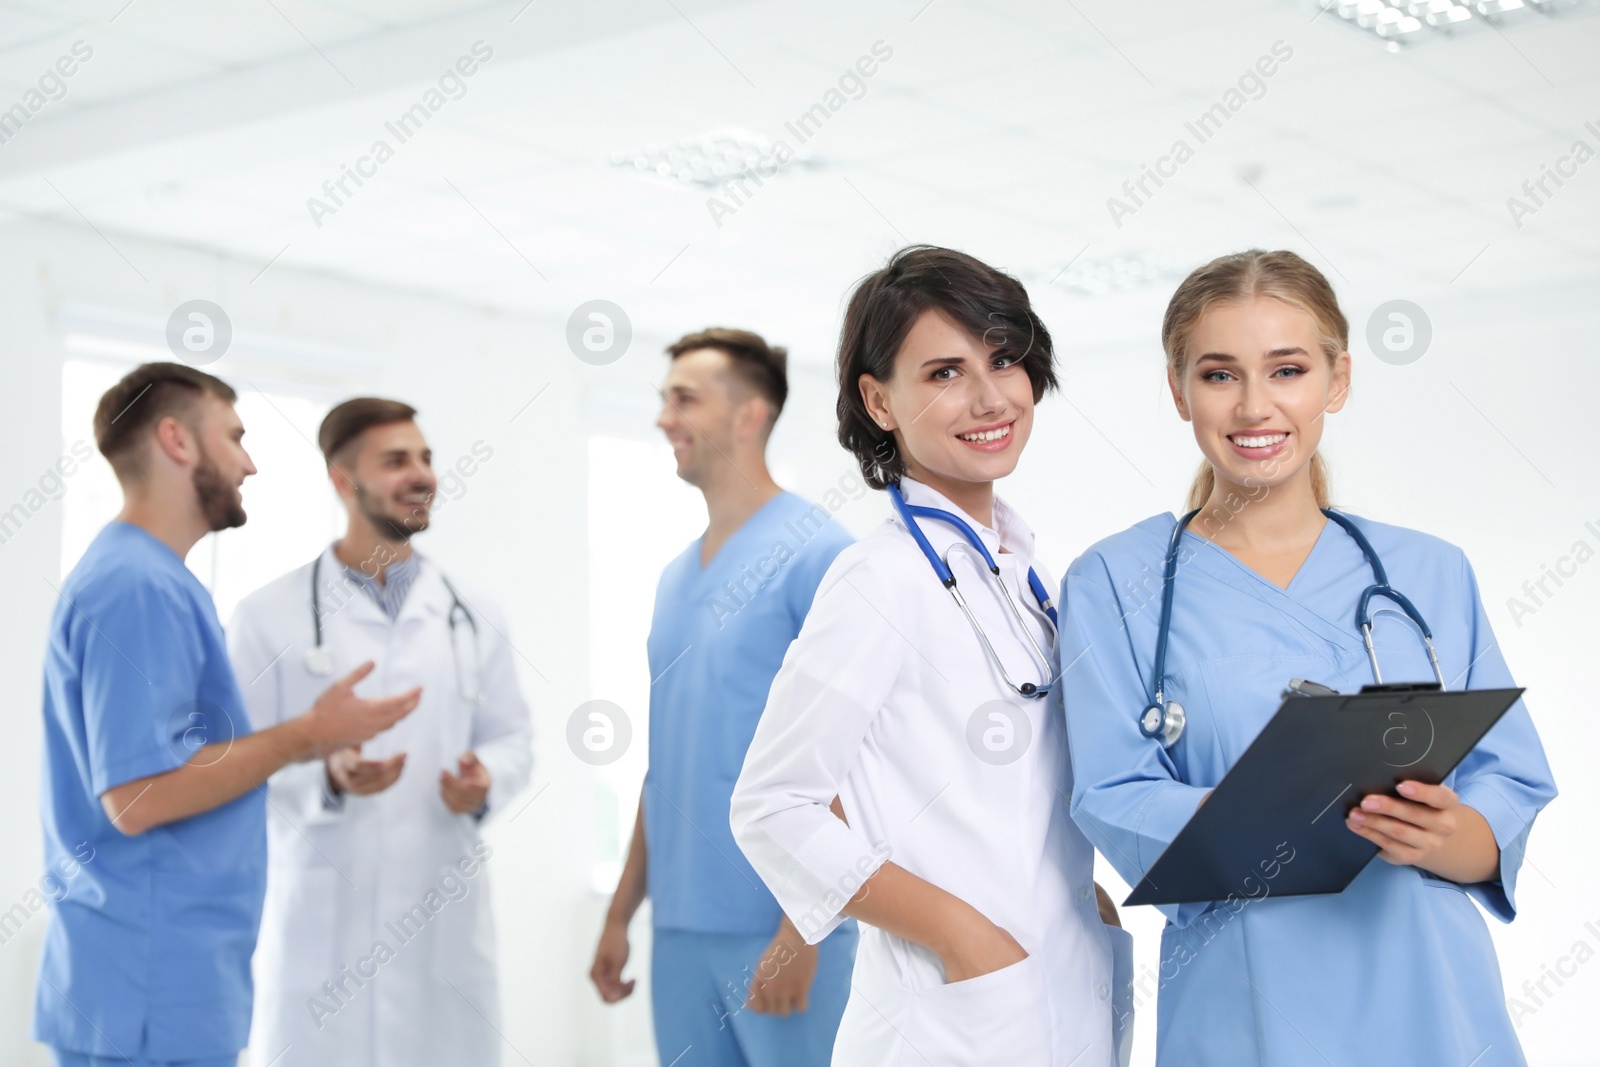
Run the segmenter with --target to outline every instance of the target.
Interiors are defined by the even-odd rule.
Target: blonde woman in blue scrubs
[[[1086,834],[1131,884],[1142,876],[1278,708],[1287,681],[1302,676],[1350,693],[1375,679],[1355,620],[1358,597],[1374,578],[1357,542],[1320,509],[1329,507],[1328,475],[1317,450],[1325,420],[1347,402],[1351,375],[1347,324],[1327,279],[1294,253],[1253,251],[1219,258],[1190,274],[1170,301],[1163,329],[1171,392],[1205,459],[1188,506],[1198,510],[1182,537],[1163,692],[1187,711],[1187,726],[1172,746],[1141,734],[1139,714],[1153,700],[1161,573],[1176,518],[1161,513],[1095,545],[1070,567],[1063,589],[1059,654],[1074,776],[1072,813]],[[1534,817],[1557,792],[1529,713],[1519,700],[1444,784],[1400,783],[1398,797],[1364,797],[1346,816],[1347,829],[1379,846],[1378,857],[1340,894],[1273,899],[1269,889],[1255,900],[1166,906],[1159,972],[1157,1063],[1174,1067],[1366,1067],[1380,1063],[1507,1067],[1524,1063],[1505,1003],[1497,960],[1479,905],[1504,923],[1514,918],[1516,879]],[[1450,689],[1510,687],[1514,683],[1491,630],[1470,564],[1460,549],[1437,538],[1363,517],[1348,516],[1369,539],[1391,578],[1430,623],[1445,682]],[[1419,628],[1398,611],[1375,610],[1374,638],[1386,681],[1434,680]],[[1265,863],[1293,863],[1293,848]]]

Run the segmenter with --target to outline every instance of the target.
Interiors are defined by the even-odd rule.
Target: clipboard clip
[[[1358,695],[1430,693],[1443,691],[1443,687],[1436,681],[1420,681],[1416,682],[1372,684],[1364,685]]]
[[[1284,699],[1295,697],[1324,697],[1341,695],[1336,690],[1317,682],[1302,678],[1295,678],[1290,680],[1283,694]]]

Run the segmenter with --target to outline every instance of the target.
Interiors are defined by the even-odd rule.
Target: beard
[[[425,509],[414,509],[401,516],[390,514],[383,506],[383,500],[356,482],[355,487],[358,508],[365,519],[372,524],[375,530],[402,544],[408,543],[413,534],[428,529],[430,518]],[[426,492],[426,486],[418,486],[413,491]]]
[[[200,508],[210,530],[214,532],[245,525],[247,518],[238,490],[223,479],[219,469],[210,456],[203,452],[192,474],[192,482]]]

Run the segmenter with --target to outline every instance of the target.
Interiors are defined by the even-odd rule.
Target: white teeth
[[[1252,448],[1270,447],[1281,442],[1286,438],[1287,434],[1277,434],[1268,436],[1250,437],[1235,434],[1232,439],[1239,447]]]
[[[960,439],[972,442],[987,442],[997,440],[1008,436],[1011,426],[1007,425],[994,430],[958,435]]]

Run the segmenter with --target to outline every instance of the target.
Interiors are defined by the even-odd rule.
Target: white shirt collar
[[[935,489],[908,476],[902,476],[901,492],[908,504],[950,511],[974,529],[988,550],[998,559],[1002,545],[1026,565],[1032,565],[1035,535],[1013,508],[997,495],[993,499],[994,527],[983,525]],[[958,531],[947,523],[930,522],[920,524],[930,543],[941,552],[957,540],[965,540]]]

